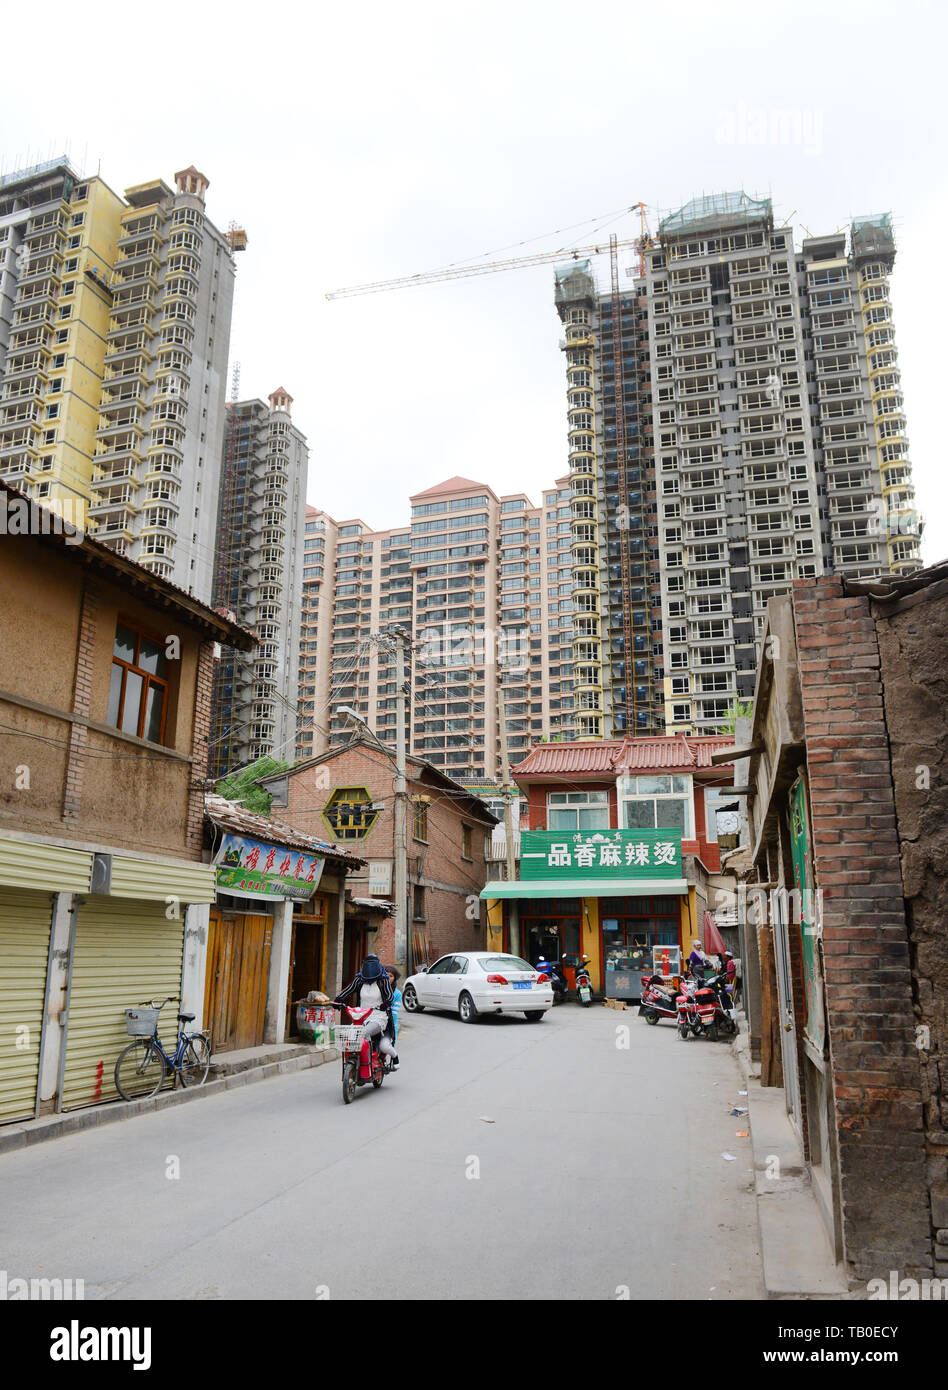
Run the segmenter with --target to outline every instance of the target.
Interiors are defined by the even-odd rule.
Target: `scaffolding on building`
[[[895,240],[893,231],[891,213],[880,214],[853,218],[851,224],[851,250],[854,260],[859,261],[869,258],[883,259],[890,267],[895,257]]]
[[[726,230],[762,221],[772,228],[773,222],[772,199],[754,199],[741,191],[707,195],[691,200],[676,211],[662,219],[659,224],[659,238],[696,234],[709,230]]]
[[[216,562],[212,604],[234,614],[239,622],[243,586],[242,539],[244,500],[238,487],[239,469],[240,411],[238,403],[240,382],[240,363],[235,361],[232,372],[231,399],[225,408],[227,416],[218,518]],[[253,653],[239,653],[236,649],[224,647],[214,673],[208,770],[208,777],[220,778],[230,765],[235,750],[231,736],[234,720],[237,684],[243,667],[253,660]]]

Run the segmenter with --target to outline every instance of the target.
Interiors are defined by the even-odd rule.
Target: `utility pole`
[[[409,905],[408,900],[406,746],[407,738],[405,652],[406,640],[404,630],[400,628],[394,632],[394,651],[396,698],[396,774],[394,820],[395,895],[396,905],[395,932],[395,964],[404,979],[409,967]]]
[[[504,798],[504,812],[506,863],[506,877],[508,882],[516,882],[516,859],[513,824],[513,797],[516,790],[511,780],[507,741],[507,724],[505,692],[498,672],[498,706],[500,729],[500,741]],[[515,899],[509,898],[508,903],[509,950],[512,955],[520,955],[520,939],[518,905]]]

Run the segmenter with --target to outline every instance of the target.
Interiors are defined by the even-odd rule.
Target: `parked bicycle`
[[[146,1001],[136,1008],[125,1010],[128,1035],[133,1039],[117,1058],[114,1072],[115,1084],[120,1096],[125,1100],[144,1099],[157,1093],[171,1071],[186,1087],[201,1086],[207,1078],[211,1056],[210,1040],[206,1032],[185,1032],[185,1025],[194,1020],[195,1014],[181,1013],[177,1015],[179,1026],[176,1046],[173,1055],[169,1055],[158,1036],[158,1024],[160,1013],[167,1003],[178,1001],[180,996],[170,996],[161,1003]]]

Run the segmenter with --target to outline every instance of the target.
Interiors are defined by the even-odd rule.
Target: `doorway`
[[[319,919],[310,919],[294,915],[288,988],[286,1037],[298,1035],[295,1003],[306,998],[310,992],[322,989],[322,968],[324,923]]]
[[[257,1046],[263,1043],[272,936],[272,917],[261,914],[233,913],[210,907],[204,1013],[205,1024],[211,1029],[213,1051],[220,1052]]]

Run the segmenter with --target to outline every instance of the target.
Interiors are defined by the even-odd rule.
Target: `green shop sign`
[[[523,831],[521,835],[520,876],[522,881],[561,878],[565,881],[591,877],[624,880],[640,877],[644,879],[679,879],[682,875],[681,830],[629,830],[586,832]]]

